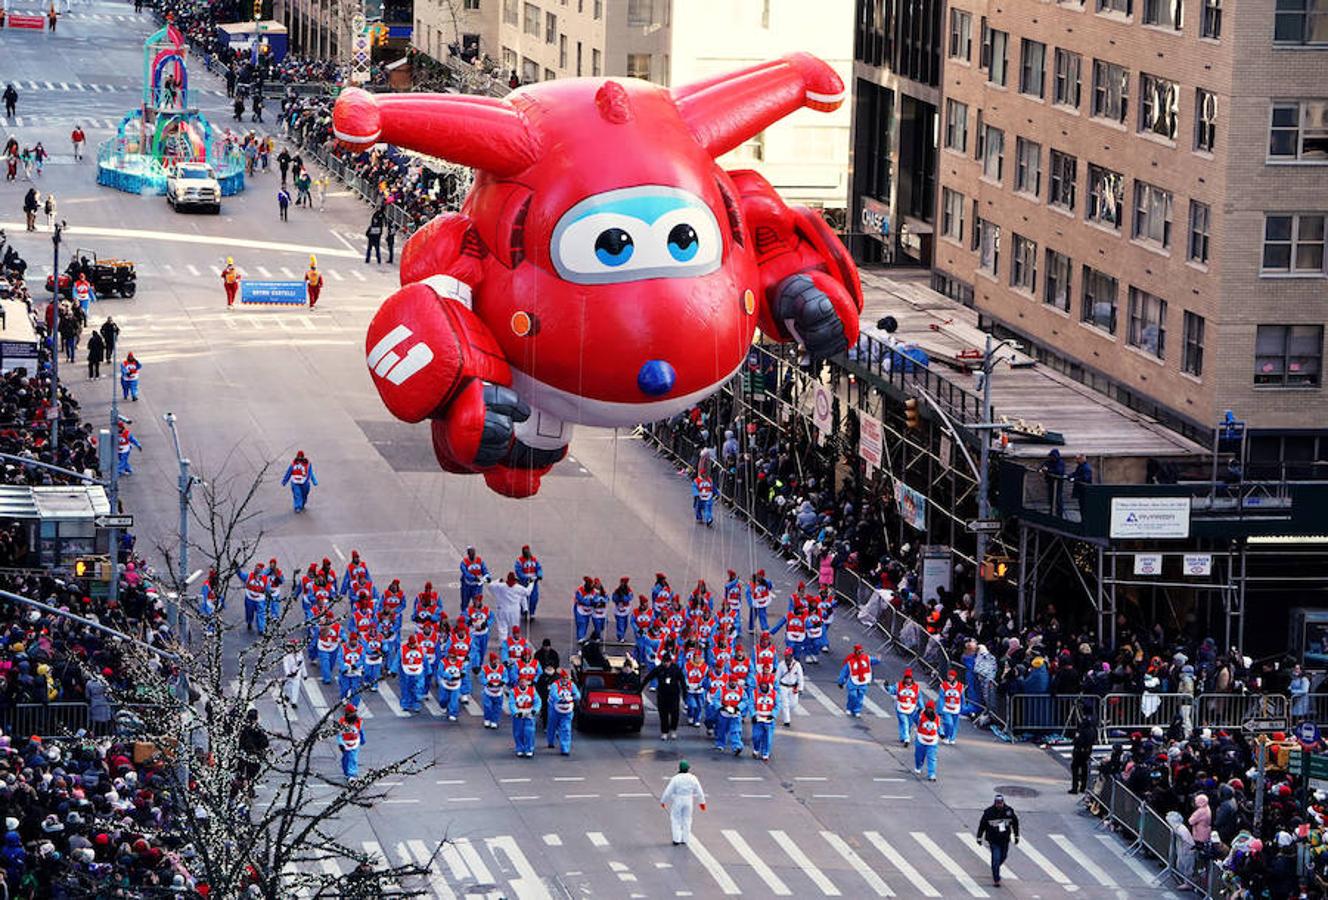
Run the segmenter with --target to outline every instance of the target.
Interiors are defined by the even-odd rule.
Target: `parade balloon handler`
[[[573,78],[528,85],[505,97],[371,93],[354,88],[341,91],[334,105],[333,134],[352,150],[388,143],[474,168],[478,175],[461,211],[442,214],[414,233],[401,254],[401,288],[378,309],[366,336],[366,360],[387,409],[406,422],[430,421],[438,465],[448,472],[482,474],[491,490],[519,499],[537,493],[542,476],[565,457],[574,423],[610,428],[665,418],[688,408],[732,377],[744,362],[756,328],[775,341],[798,342],[812,358],[824,359],[856,343],[862,299],[858,275],[845,248],[817,213],[786,205],[765,179],[752,171],[726,173],[714,160],[801,108],[835,111],[845,99],[844,85],[832,67],[809,54],[798,53],[672,90],[637,79]],[[693,337],[701,326],[714,338],[702,348]],[[615,346],[611,354],[584,354],[582,347]]]
[[[526,545],[521,548],[521,554],[514,563],[513,569],[520,584],[531,588],[528,600],[528,609],[529,619],[533,621],[536,617],[536,612],[539,600],[539,584],[543,578],[543,569],[538,559],[532,554],[530,546]]]
[[[307,505],[309,495],[312,487],[318,484],[311,462],[307,458],[302,450],[299,450],[283,476],[281,484],[285,487],[288,483],[292,492],[293,510],[297,514],[303,512]]]

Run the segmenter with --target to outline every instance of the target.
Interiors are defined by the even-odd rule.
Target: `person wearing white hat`
[[[673,845],[679,846],[687,843],[691,836],[691,829],[694,801],[703,812],[707,809],[704,791],[697,777],[690,773],[690,763],[686,760],[681,760],[678,765],[678,773],[671,778],[660,798],[661,808],[669,810]]]

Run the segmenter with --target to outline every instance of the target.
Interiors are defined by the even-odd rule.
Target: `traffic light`
[[[262,18],[263,0],[254,0],[253,7],[253,15],[254,21],[260,21]]]
[[[75,576],[79,578],[87,578],[94,577],[96,565],[95,559],[83,557],[80,557],[75,560],[74,569]]]
[[[905,401],[905,413],[906,427],[909,429],[919,429],[921,426],[921,420],[918,400],[915,398],[910,398]]]
[[[1009,571],[1010,560],[1006,557],[989,557],[982,562],[979,575],[984,581],[993,581],[1003,579]]]

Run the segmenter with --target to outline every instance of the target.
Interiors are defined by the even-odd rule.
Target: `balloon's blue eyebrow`
[[[662,216],[675,210],[694,206],[695,202],[682,197],[653,195],[630,197],[610,201],[592,206],[581,213],[572,222],[579,221],[589,216],[609,213],[622,215],[652,224]]]

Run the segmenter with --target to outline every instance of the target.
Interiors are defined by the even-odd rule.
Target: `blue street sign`
[[[1310,722],[1303,722],[1296,727],[1296,736],[1303,744],[1314,744],[1318,742],[1320,738],[1320,730],[1316,723]]]
[[[305,281],[257,281],[245,279],[241,283],[240,303],[265,304],[302,305],[307,302],[307,293]]]

